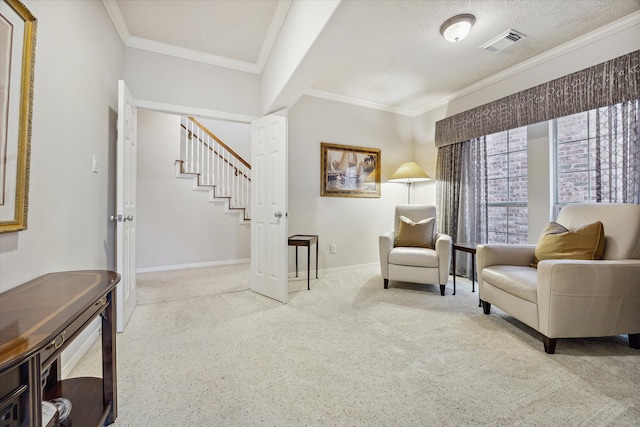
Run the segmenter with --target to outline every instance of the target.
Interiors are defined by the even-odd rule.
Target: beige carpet
[[[290,282],[290,302],[285,305],[249,291],[249,265],[138,274],[138,305],[125,332],[117,336],[119,413],[115,426],[326,426],[445,426],[464,425],[609,426],[640,425],[640,351],[629,348],[626,337],[559,340],[555,355],[546,355],[537,333],[494,308],[491,316],[484,315],[468,281],[460,279],[455,297],[450,283],[444,298],[437,287],[394,282],[385,291],[377,267],[361,267],[346,271],[321,272],[307,292],[305,275]],[[100,375],[99,346],[94,346],[73,371],[71,376]]]

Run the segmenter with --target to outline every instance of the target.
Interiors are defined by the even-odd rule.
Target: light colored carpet
[[[125,331],[117,337],[119,414],[115,426],[325,426],[528,425],[545,426],[619,426],[640,424],[640,351],[629,349],[626,337],[559,340],[555,355],[545,355],[538,333],[494,308],[491,316],[484,316],[468,280],[459,279],[457,296],[451,296],[452,284],[443,298],[437,286],[392,282],[386,291],[377,267],[360,267],[345,271],[320,272],[321,279],[311,281],[311,291],[306,291],[306,274],[290,282],[290,302],[285,305],[249,291],[249,265],[245,265],[138,274],[138,305]],[[100,348],[95,344],[74,370],[71,376],[100,375]]]

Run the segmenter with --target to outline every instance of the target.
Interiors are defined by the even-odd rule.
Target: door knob
[[[281,218],[283,216],[282,212],[277,212],[273,215],[277,218]]]

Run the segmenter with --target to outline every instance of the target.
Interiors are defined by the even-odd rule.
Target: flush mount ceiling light
[[[441,25],[440,32],[447,41],[452,42],[456,42],[461,40],[466,37],[476,20],[474,15],[468,14],[461,14],[450,18]]]

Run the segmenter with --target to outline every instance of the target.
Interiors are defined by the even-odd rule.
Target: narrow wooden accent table
[[[466,252],[471,254],[471,270],[472,292],[475,292],[475,260],[477,243],[453,243],[452,246],[453,276],[453,296],[456,292],[456,250]]]
[[[310,252],[312,244],[316,244],[316,280],[318,277],[318,247],[319,235],[293,235],[288,238],[288,246],[295,246],[296,262],[296,277],[298,277],[298,246],[307,246],[308,286],[308,290],[310,290],[310,272],[311,268],[310,263]]]
[[[87,270],[52,273],[47,274],[0,294],[0,412],[0,419],[12,426],[42,426],[42,401],[64,396],[71,401],[72,407],[68,422],[77,427],[92,427],[113,423],[117,416],[116,333],[115,323],[116,313],[115,286],[121,280],[117,272],[102,270]],[[61,380],[60,354],[97,317],[102,317],[102,378],[76,378]]]

